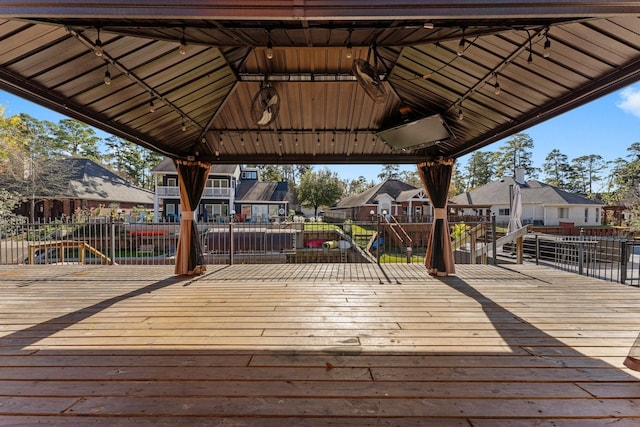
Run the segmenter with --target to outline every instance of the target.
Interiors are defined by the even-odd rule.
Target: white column
[[[159,206],[158,185],[158,178],[157,174],[154,174],[154,203],[153,222],[155,223],[159,222]]]

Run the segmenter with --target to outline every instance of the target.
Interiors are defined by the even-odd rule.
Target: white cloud
[[[640,88],[629,87],[621,91],[620,95],[622,100],[616,105],[621,109],[626,112],[634,115],[640,118]]]

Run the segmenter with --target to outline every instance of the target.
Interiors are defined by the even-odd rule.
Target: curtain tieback
[[[182,214],[182,219],[187,220],[193,221],[195,217],[194,215],[194,211],[183,211]]]
[[[434,219],[438,220],[439,219],[443,220],[447,220],[447,209],[445,208],[434,208]]]

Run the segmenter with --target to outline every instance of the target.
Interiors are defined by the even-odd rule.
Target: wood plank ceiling
[[[452,1],[412,2],[354,1],[206,1],[193,1],[177,9],[170,1],[103,2],[5,2],[0,10],[0,88],[174,158],[194,157],[207,162],[244,163],[412,163],[442,157],[458,157],[625,86],[640,80],[640,1],[510,2]],[[403,149],[395,149],[376,136],[379,131],[438,114],[453,136],[433,142],[416,141]],[[279,92],[279,113],[269,126],[259,126],[251,111],[253,98],[266,81]],[[356,59],[364,59],[374,66],[388,96],[376,104],[356,81],[351,66]],[[94,53],[98,39],[103,48],[101,57]],[[272,45],[273,59],[267,59],[268,45]],[[112,83],[103,83],[107,70]]]

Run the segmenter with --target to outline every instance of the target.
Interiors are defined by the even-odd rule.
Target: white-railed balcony
[[[228,199],[231,197],[233,188],[229,187],[205,187],[202,197],[205,198],[223,198]],[[179,187],[175,186],[158,186],[157,189],[158,197],[163,198],[179,198],[180,196]]]

